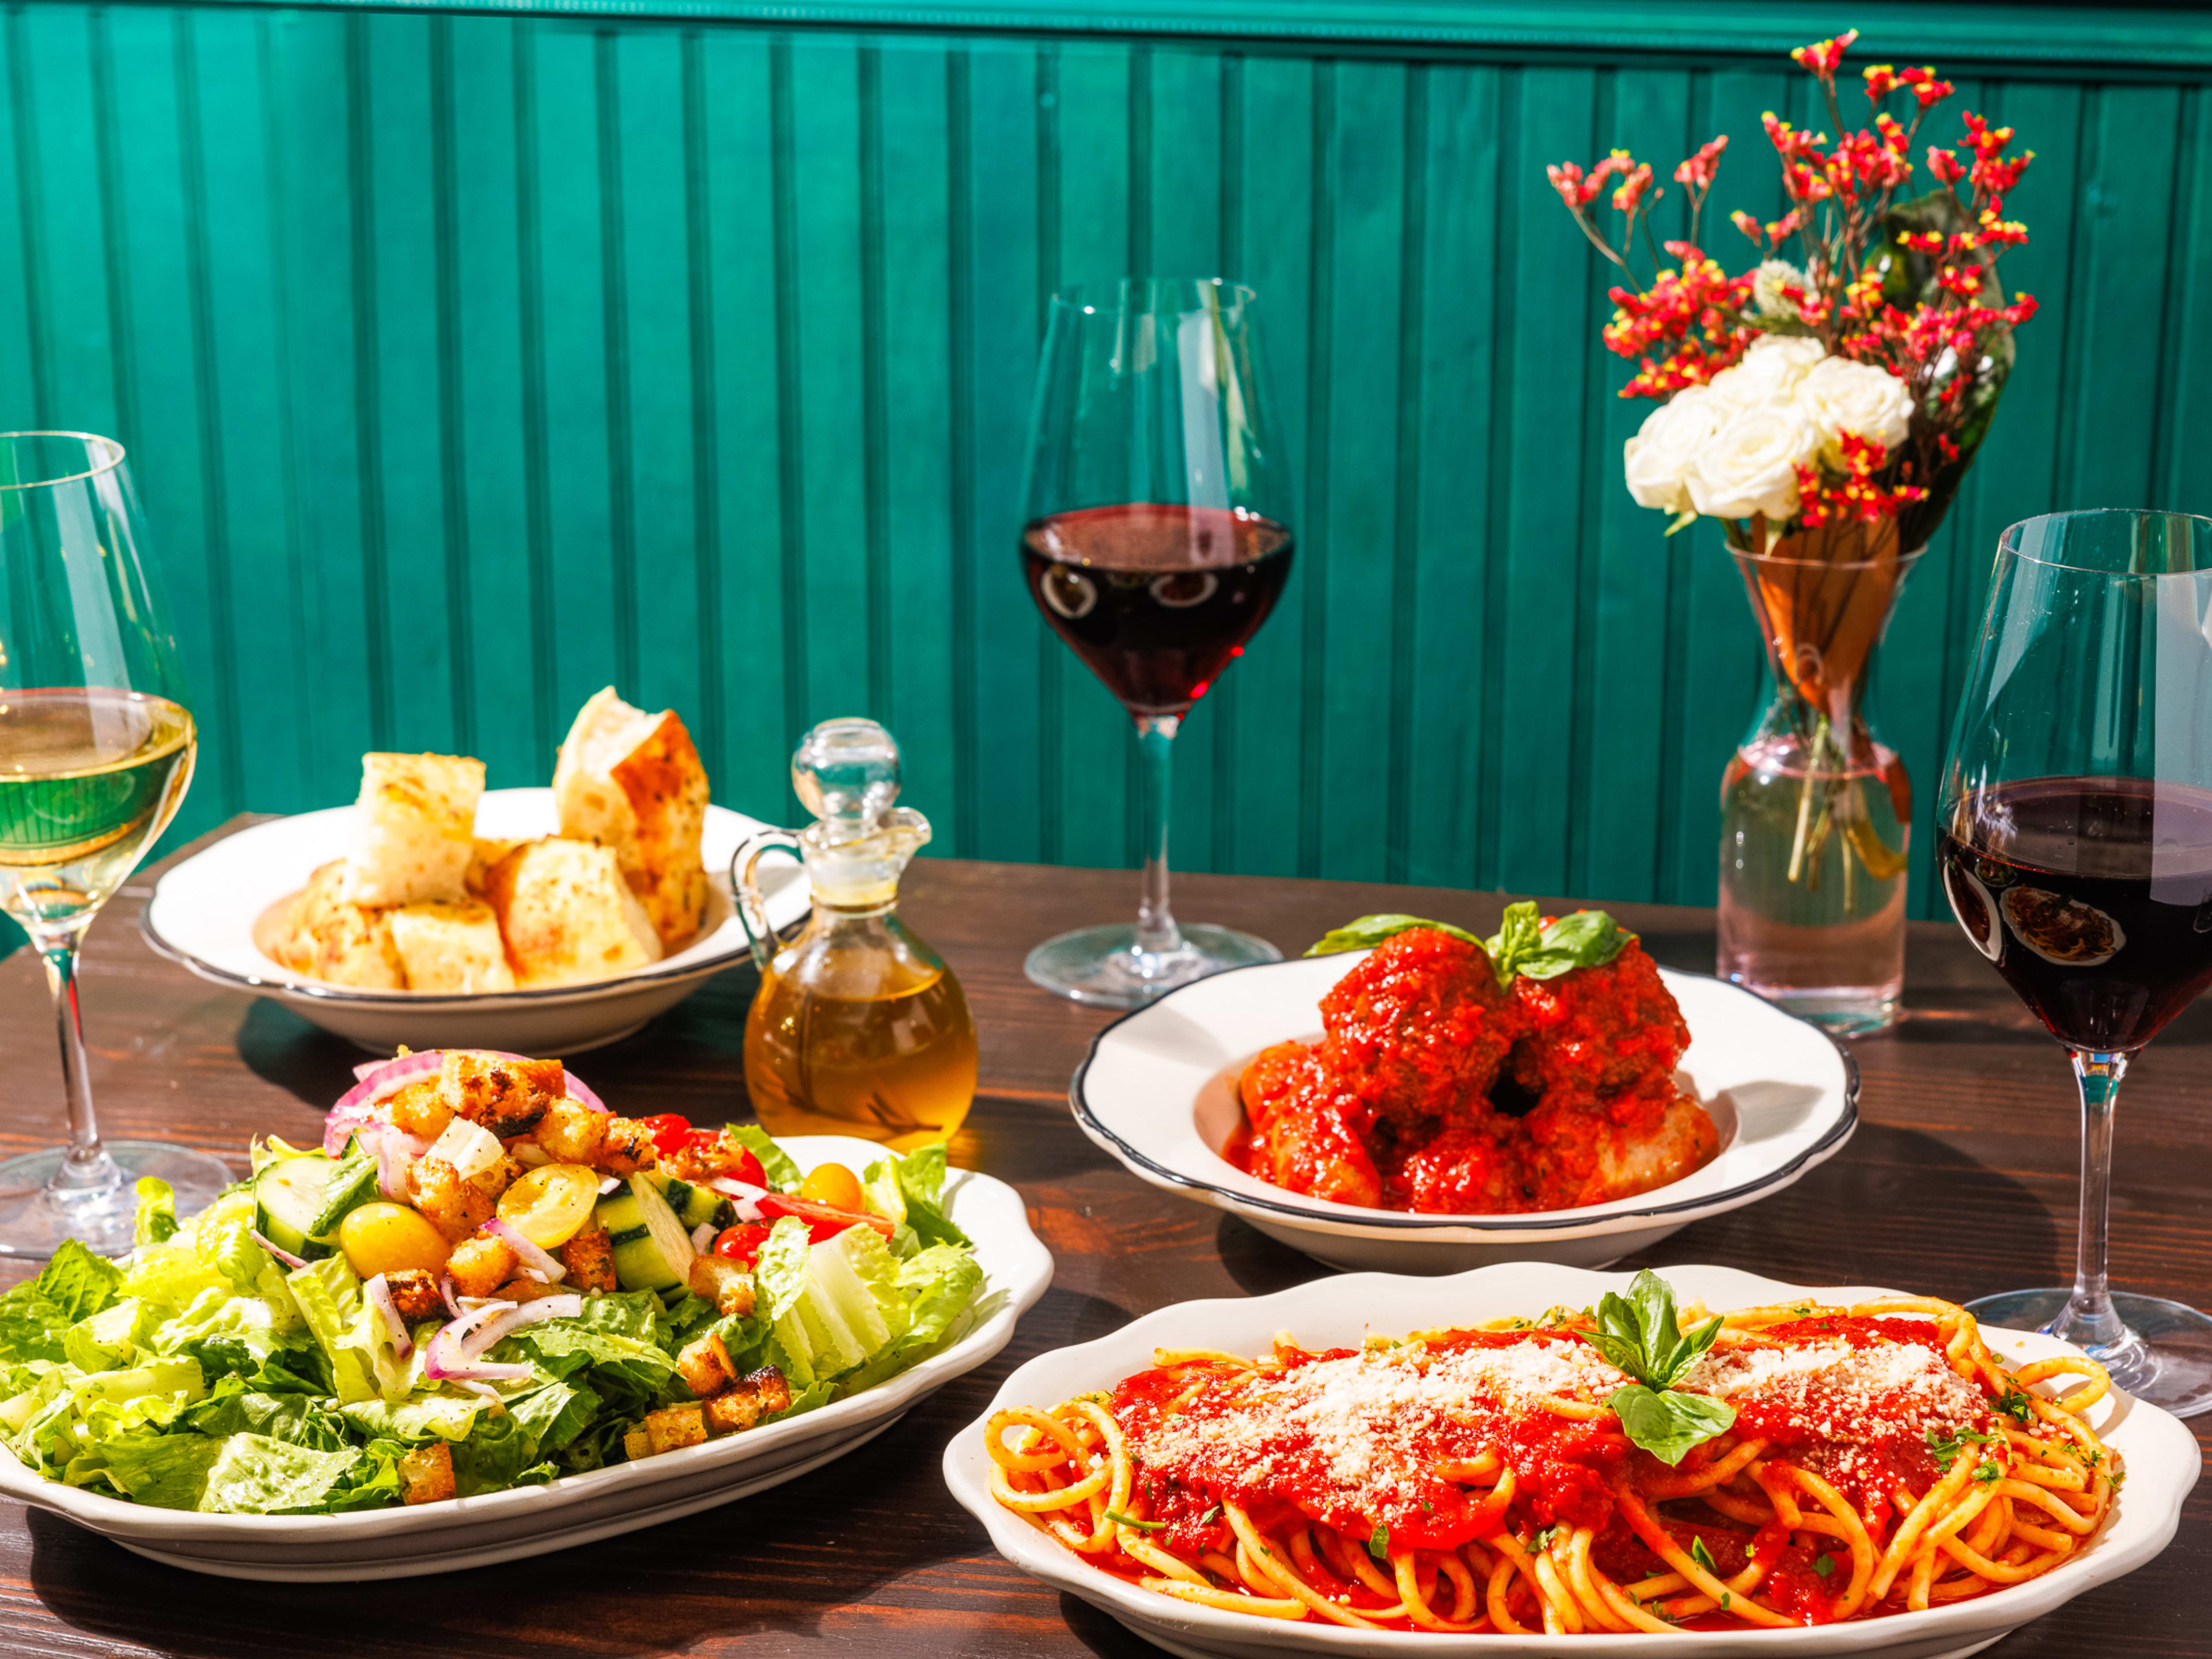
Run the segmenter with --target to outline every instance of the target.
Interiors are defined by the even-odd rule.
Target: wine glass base
[[[1053,993],[1090,1006],[1127,1009],[1141,1006],[1176,988],[1224,969],[1281,961],[1281,951],[1264,939],[1231,929],[1200,924],[1182,926],[1182,949],[1169,952],[1139,951],[1134,927],[1127,925],[1091,927],[1059,935],[1036,946],[1026,958],[1025,970],[1031,981]]]
[[[67,1149],[54,1148],[0,1162],[0,1257],[46,1259],[72,1238],[100,1255],[118,1255],[132,1248],[137,1180],[151,1176],[170,1184],[179,1218],[197,1213],[239,1178],[220,1158],[179,1146],[154,1141],[106,1140],[105,1150],[122,1173],[118,1183],[64,1194],[50,1190],[46,1184],[66,1160]]]
[[[2115,1291],[2110,1299],[2129,1331],[2120,1341],[2102,1348],[2084,1345],[2084,1351],[2107,1368],[2116,1388],[2181,1418],[2212,1410],[2212,1318],[2185,1304],[2149,1296]],[[1967,1310],[1984,1324],[2044,1332],[2065,1309],[2072,1297],[2071,1288],[2048,1288],[1996,1294],[1966,1304]]]

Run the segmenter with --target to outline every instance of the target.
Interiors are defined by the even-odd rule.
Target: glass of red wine
[[[2072,1286],[1997,1294],[1968,1305],[1986,1323],[2047,1330],[2097,1357],[2126,1391],[2183,1416],[2212,1407],[2212,1319],[2179,1303],[2109,1289],[2106,1254],[2112,1133],[2118,1088],[2130,1058],[2212,981],[2212,519],[2111,509],[2029,519],[2001,537],[1976,659],[1956,717],[1938,812],[1937,866],[1954,912],[1974,944],[2071,1054],[2084,1115],[2075,1283]]]
[[[1029,954],[1026,972],[1040,986],[1086,1004],[1136,1007],[1174,988],[1223,969],[1280,959],[1268,942],[1225,927],[1177,924],[1169,908],[1167,851],[1172,741],[1182,721],[1267,618],[1287,580],[1292,552],[1287,473],[1267,428],[1255,358],[1255,298],[1250,289],[1214,279],[1133,277],[1059,293],[1051,301],[1033,414],[1020,556],[1039,612],[1131,714],[1143,759],[1145,836],[1142,884],[1136,925],[1087,927],[1045,941]]]

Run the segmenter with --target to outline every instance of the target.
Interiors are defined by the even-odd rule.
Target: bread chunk
[[[431,754],[371,753],[363,756],[363,779],[343,896],[357,904],[386,906],[464,897],[464,878],[473,848],[473,817],[484,785],[484,764],[476,759]]]
[[[396,908],[388,914],[392,940],[404,965],[407,983],[413,990],[458,993],[497,992],[515,989],[515,979],[507,962],[495,912],[479,898],[425,901]]]
[[[672,709],[653,714],[633,708],[608,687],[586,702],[561,748],[553,781],[562,836],[605,845],[615,852],[626,880],[641,901],[665,948],[672,949],[692,938],[702,924],[708,888],[701,849],[709,784],[689,732]]]
[[[473,840],[471,855],[464,874],[464,885],[467,894],[482,896],[489,870],[518,848],[526,844],[526,839],[489,839],[479,837]]]
[[[408,983],[403,960],[395,945],[388,910],[356,904],[341,896],[346,872],[343,860],[320,866],[281,916],[272,915],[257,932],[258,941],[270,957],[292,971],[334,983],[366,989],[404,989]]]
[[[525,988],[591,981],[650,964],[662,957],[661,942],[645,908],[623,879],[613,849],[575,840],[549,838],[524,845],[495,865],[486,878],[486,896],[499,917],[517,985]]]

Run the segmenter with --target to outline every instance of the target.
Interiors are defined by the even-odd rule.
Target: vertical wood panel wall
[[[1231,273],[1261,290],[1279,426],[1304,490],[1297,571],[1284,605],[1182,738],[1174,857],[1180,866],[1710,902],[1720,767],[1752,715],[1759,670],[1748,613],[1716,536],[1666,538],[1620,486],[1619,448],[1647,406],[1615,398],[1624,370],[1598,346],[1603,274],[1543,182],[1542,163],[1631,143],[1666,166],[1713,131],[1734,137],[1715,204],[1779,210],[1762,108],[1826,125],[1779,58],[1572,53],[785,30],[745,23],[35,3],[4,12],[6,122],[0,125],[0,418],[120,435],[152,514],[208,736],[183,831],[244,809],[295,811],[349,799],[364,748],[459,749],[485,758],[495,785],[543,781],[569,714],[602,684],[690,719],[723,803],[781,818],[792,738],[817,718],[865,711],[894,727],[941,853],[1110,866],[1133,858],[1135,795],[1123,718],[1033,615],[1014,561],[1024,427],[1043,296],[1061,283],[1136,270]],[[2052,507],[2150,503],[2209,513],[2212,181],[2201,75],[2079,70],[1961,76],[1961,102],[2016,126],[2039,158],[2013,203],[2035,234],[2006,274],[2044,301],[1987,450],[1897,618],[1881,674],[1879,717],[1920,786],[1914,905],[1927,915],[1926,812],[1996,532]]]

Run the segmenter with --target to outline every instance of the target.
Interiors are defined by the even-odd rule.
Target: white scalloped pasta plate
[[[1676,1077],[1705,1104],[1721,1133],[1722,1151],[1711,1164],[1675,1182],[1631,1198],[1555,1212],[1501,1215],[1422,1214],[1346,1205],[1288,1191],[1231,1166],[1218,1152],[1242,1113],[1234,1091],[1237,1072],[1263,1048],[1321,1032],[1320,999],[1366,953],[1352,952],[1232,969],[1187,985],[1103,1029],[1070,1084],[1071,1109],[1085,1133],[1138,1176],[1168,1192],[1234,1213],[1278,1240],[1338,1267],[1441,1274],[1500,1261],[1535,1259],[1596,1267],[1654,1244],[1692,1220],[1735,1209],[1784,1188],[1841,1149],[1856,1127],[1857,1069],[1844,1049],[1816,1027],[1738,988],[1707,975],[1660,969],[1692,1034]]]
[[[1886,1659],[1957,1659],[2154,1559],[2170,1541],[2201,1464],[2195,1436],[2168,1413],[2117,1395],[2090,1411],[2090,1425],[2125,1458],[2127,1477],[2109,1522],[2086,1549],[2041,1577],[1975,1599],[1922,1612],[1818,1627],[1739,1632],[1528,1636],[1358,1631],[1325,1624],[1267,1620],[1186,1603],[1150,1593],[1092,1565],[992,1498],[983,1431],[991,1413],[1016,1405],[1045,1408],[1150,1367],[1156,1346],[1204,1346],[1259,1354],[1279,1330],[1311,1346],[1358,1346],[1364,1335],[1534,1314],[1555,1304],[1586,1306],[1607,1291],[1625,1291],[1632,1276],[1544,1263],[1504,1263],[1441,1279],[1367,1273],[1331,1277],[1261,1298],[1187,1302],[1153,1312],[1104,1338],[1041,1355],[1012,1372],[984,1415],[962,1430],[948,1445],[942,1467],[952,1496],[982,1523],[1001,1555],[1035,1577],[1093,1604],[1146,1639],[1187,1659],[1257,1659],[1258,1655],[1310,1654],[1364,1659],[1534,1659],[1536,1655],[1674,1656],[1676,1659],[1757,1659],[1758,1656],[1881,1655]],[[1688,1266],[1662,1270],[1680,1295],[1718,1310],[1809,1297],[1845,1304],[1884,1293],[1868,1287],[1798,1287],[1724,1267]],[[2043,1334],[1987,1329],[1990,1346],[2009,1364],[2075,1350]]]
[[[277,964],[254,943],[254,924],[269,907],[305,886],[314,868],[346,854],[356,810],[349,805],[272,820],[230,835],[161,876],[140,921],[152,948],[211,982],[270,997],[331,1032],[386,1055],[402,1044],[413,1048],[474,1047],[533,1054],[574,1054],[625,1036],[747,954],[744,931],[732,906],[727,875],[732,858],[744,838],[767,825],[745,815],[710,805],[702,841],[710,890],[706,927],[686,948],[645,968],[580,985],[471,994],[359,989],[315,980]],[[556,833],[559,817],[550,787],[485,791],[476,817],[478,834],[487,839],[520,839]],[[762,881],[771,926],[781,930],[805,915],[811,901],[805,875],[796,864],[780,860],[763,866]]]
[[[966,1331],[951,1346],[878,1386],[797,1418],[690,1448],[532,1486],[431,1504],[334,1516],[276,1516],[210,1515],[145,1506],[44,1480],[0,1448],[0,1493],[64,1516],[142,1555],[191,1571],[231,1577],[284,1582],[348,1581],[428,1575],[538,1555],[693,1514],[793,1480],[888,1431],[917,1401],[994,1358],[1009,1341],[1018,1317],[1041,1297],[1052,1279],[1053,1260],[1029,1227],[1022,1199],[1011,1186],[975,1171],[955,1171],[948,1183],[948,1211],[972,1239],[986,1279]],[[872,1143],[827,1135],[781,1141],[803,1169],[834,1160],[858,1168],[883,1152]]]

